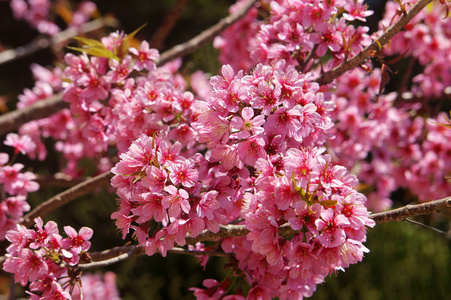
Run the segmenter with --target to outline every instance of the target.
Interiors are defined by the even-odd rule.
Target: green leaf
[[[449,120],[445,115],[445,118],[448,123],[449,124],[441,123],[433,122],[431,123],[435,124],[451,129],[451,120]],[[450,113],[451,115],[451,110]]]
[[[325,201],[320,201],[319,204],[320,204],[324,207],[329,207],[338,205],[337,204],[337,200],[323,200]]]
[[[114,54],[103,46],[103,47],[94,46],[90,46],[81,48],[77,47],[72,47],[68,46],[69,49],[73,50],[87,53],[89,55],[100,57],[104,57],[109,59],[114,58]]]
[[[83,43],[87,45],[88,46],[94,46],[101,47],[105,47],[100,41],[93,39],[86,38],[80,37],[74,37],[74,39]]]
[[[411,47],[409,47],[405,52],[398,56],[386,62],[386,64],[391,65],[397,63],[400,59],[404,58],[408,51],[409,51]]]
[[[147,23],[144,24],[137,29],[131,33],[126,36],[121,43],[118,48],[116,52],[116,55],[121,58],[127,54],[130,47],[130,42],[139,31],[147,25]]]

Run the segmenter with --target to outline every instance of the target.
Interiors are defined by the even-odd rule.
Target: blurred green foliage
[[[344,273],[340,272],[335,276],[328,277],[323,285],[317,287],[317,291],[312,298],[316,300],[329,299],[364,299],[368,300],[411,299],[448,299],[451,294],[451,250],[451,242],[442,235],[434,231],[411,224],[403,222],[395,223],[380,224],[369,231],[365,245],[372,251],[364,257],[363,262],[349,267]]]

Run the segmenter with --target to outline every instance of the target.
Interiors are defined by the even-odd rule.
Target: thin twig
[[[318,46],[318,44],[317,43],[314,47],[308,54],[305,58],[303,62],[296,67],[296,70],[302,73],[305,73],[305,69],[310,61],[312,59],[316,57],[316,53]]]
[[[355,68],[364,62],[369,56],[371,50],[377,50],[381,48],[390,41],[393,36],[395,35],[414,17],[425,7],[433,0],[419,0],[416,4],[412,6],[410,10],[385,31],[382,36],[381,36],[370,45],[368,46],[359,53],[350,59],[345,61],[341,64],[333,69],[322,74],[316,81],[317,82],[322,85],[327,84],[331,82],[336,78],[337,78],[348,71]]]
[[[58,194],[46,201],[42,203],[34,209],[31,212],[24,216],[22,223],[24,226],[29,227],[33,224],[34,218],[39,217],[43,217],[56,209],[81,196],[85,195],[96,188],[99,187],[108,185],[113,174],[109,171],[94,177],[88,179],[81,183]]]
[[[245,16],[248,11],[254,6],[257,0],[249,0],[240,10],[235,13],[230,15],[225,18],[221,19],[217,24],[202,32],[195,37],[184,43],[177,45],[161,54],[160,59],[159,57],[158,65],[162,65],[178,57],[182,57],[192,52],[201,46],[212,40],[212,39],[234,23]]]
[[[443,231],[438,229],[431,226],[429,226],[420,222],[416,221],[406,218],[404,221],[417,225],[421,226],[434,231],[441,234],[445,235],[447,233]]]
[[[150,47],[160,50],[163,46],[163,44],[166,39],[171,31],[174,27],[181,16],[187,5],[190,0],[178,0],[177,2],[156,31],[149,42]]]
[[[393,106],[400,107],[406,105],[410,105],[414,103],[422,103],[422,109],[426,109],[427,105],[433,102],[448,103],[451,99],[451,86],[448,86],[440,91],[440,95],[436,96],[434,95],[426,97],[423,93],[419,92],[415,93],[409,92],[404,92],[398,95],[394,102]]]

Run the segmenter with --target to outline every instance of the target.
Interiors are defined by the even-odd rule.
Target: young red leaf
[[[381,79],[379,91],[378,96],[382,93],[385,87],[388,83],[390,80],[390,78],[388,72],[389,69],[387,65],[385,64],[383,64],[381,70]]]
[[[404,57],[410,49],[410,46],[407,50],[398,56],[386,62],[389,65],[391,65],[396,63]]]

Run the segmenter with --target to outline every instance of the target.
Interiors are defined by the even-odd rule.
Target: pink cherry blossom
[[[149,43],[146,41],[142,41],[139,50],[133,47],[129,49],[130,53],[134,54],[136,57],[133,67],[135,69],[138,71],[142,71],[144,69],[151,71],[155,69],[156,68],[155,61],[159,58],[159,54],[157,50],[149,48]]]
[[[190,195],[183,189],[177,189],[174,185],[166,186],[164,190],[170,195],[164,197],[161,202],[163,207],[168,210],[169,217],[177,218],[181,212],[188,213],[191,207],[188,200]]]
[[[182,162],[183,161],[176,162],[172,164],[168,167],[169,172],[169,178],[174,185],[178,186],[180,184],[186,188],[189,188],[194,186],[197,180],[198,176],[198,171],[193,169],[194,164],[188,160],[187,160]]]
[[[318,229],[321,233],[317,239],[324,247],[335,247],[341,244],[345,241],[346,235],[344,230],[342,226],[350,224],[349,220],[343,215],[334,215],[334,211],[330,208],[321,212],[321,219],[318,219],[316,222]]]
[[[29,136],[25,135],[26,136],[20,136],[16,134],[13,133],[9,133],[6,137],[4,144],[13,147],[15,152],[16,153],[21,152],[19,153],[26,154],[34,151],[36,147],[36,145]]]
[[[242,118],[238,117],[234,117],[231,121],[230,126],[232,130],[237,130],[238,132],[232,135],[239,139],[245,139],[252,135],[257,135],[263,132],[265,130],[261,126],[265,123],[265,119],[263,115],[259,115],[254,118],[254,110],[250,107],[244,107],[241,113]]]
[[[73,228],[69,226],[65,226],[64,229],[69,238],[63,240],[63,248],[69,248],[74,251],[78,254],[83,251],[87,251],[90,247],[91,243],[88,240],[92,237],[93,231],[91,228],[85,227],[81,227],[78,234]]]

